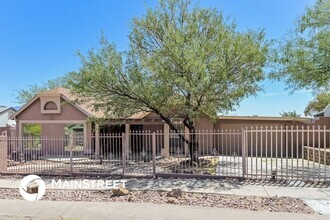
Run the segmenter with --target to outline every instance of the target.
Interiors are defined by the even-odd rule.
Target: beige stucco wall
[[[209,131],[214,129],[214,122],[208,117],[204,115],[202,115],[196,122],[195,128],[197,129],[195,130],[209,130]]]
[[[38,98],[35,102],[30,105],[16,117],[17,121],[16,130],[21,132],[21,124],[26,123],[40,123],[40,122],[49,124],[58,121],[68,121],[72,124],[73,121],[83,121],[87,119],[87,116],[80,111],[71,104],[66,102],[65,100],[61,99],[61,113],[59,114],[56,113],[52,114],[41,114],[41,104]],[[54,136],[58,135],[63,136],[64,134],[64,129],[61,127],[57,127],[54,129],[48,129],[42,132],[42,136]],[[17,131],[17,135],[23,134]],[[44,130],[47,126],[42,126]]]
[[[46,137],[50,137],[63,138],[64,134],[64,128],[65,124],[60,124],[48,123],[44,123],[42,124],[41,125],[41,135]]]
[[[294,121],[295,122],[290,121],[262,120],[258,121],[254,120],[246,120],[224,119],[217,122],[214,127],[217,130],[228,132],[232,131],[239,132],[243,129],[254,130],[261,130],[261,126],[265,130],[267,125],[269,131],[265,132],[255,131],[247,133],[248,144],[247,149],[249,155],[268,156],[285,155],[297,157],[297,155],[302,156],[302,150],[303,146],[311,146],[323,148],[329,146],[330,136],[324,136],[324,133],[316,131],[318,129],[317,125],[325,125],[329,127],[329,119],[322,119],[315,122],[317,123],[306,123]],[[237,140],[237,142],[231,145],[234,149],[230,151],[241,152],[242,146],[241,140]],[[310,128],[309,133],[300,131],[302,126],[306,129],[307,125]],[[221,137],[216,137],[214,141],[216,142],[221,141]],[[314,124],[315,131],[312,130]]]
[[[87,119],[87,116],[71,104],[61,98],[60,113],[56,113],[46,114],[41,113],[41,103],[39,98],[31,104],[18,115],[16,117],[17,122],[16,125],[16,133],[18,136],[22,135],[22,126],[25,124],[41,124],[41,136],[52,139],[54,140],[49,141],[44,141],[41,144],[43,153],[47,153],[58,154],[63,152],[65,143],[63,139],[64,135],[64,126],[67,124],[84,124]],[[86,140],[90,140],[91,130],[91,126],[88,125],[85,133],[87,137]],[[91,151],[90,141],[85,144],[85,152],[88,153]]]
[[[84,120],[88,117],[80,111],[71,104],[66,102],[65,100],[61,99],[61,113],[59,114],[56,113],[52,114],[42,114],[41,111],[41,104],[39,99],[36,100],[36,101],[29,106],[22,112],[17,116],[18,121],[19,120]]]
[[[47,153],[53,155],[62,154],[64,153],[64,149],[65,141],[63,140],[64,132],[64,124],[56,124],[48,123],[46,124],[41,124],[41,134],[43,137],[47,137],[48,140],[41,143],[42,149],[42,153]]]
[[[273,132],[257,132],[247,133],[248,144],[247,149],[249,155],[265,156],[288,155],[288,157],[302,155],[302,147],[305,145],[317,147],[329,147],[330,143],[329,136],[324,137],[324,133],[312,132],[312,126],[314,125],[316,130],[318,125],[330,127],[330,118],[321,118],[314,123],[313,124],[296,121],[263,120],[258,120],[252,119],[248,120],[236,119],[220,119],[215,123],[207,117],[202,117],[196,122],[197,138],[199,146],[198,150],[200,154],[212,154],[213,150],[215,149],[223,154],[231,155],[235,152],[238,156],[242,154],[242,129],[253,129],[258,128],[260,131],[261,127],[266,130],[266,125],[269,130],[272,126]],[[295,132],[297,129],[297,125],[299,130],[301,130],[301,125],[305,127],[310,126],[310,131],[308,136],[306,132]],[[278,130],[276,131],[276,125]]]
[[[319,118],[315,120],[315,126],[320,126],[322,127],[327,126],[325,127],[330,128],[330,117],[319,117]]]
[[[152,132],[163,131],[164,125],[162,124],[144,124],[143,126],[143,130]]]

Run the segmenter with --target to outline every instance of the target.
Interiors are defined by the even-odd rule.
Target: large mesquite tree
[[[237,31],[235,23],[226,21],[220,12],[215,9],[206,9],[198,7],[191,7],[190,1],[180,0],[164,0],[154,9],[148,9],[145,16],[133,19],[129,36],[130,42],[130,50],[125,52],[119,52],[113,44],[109,43],[102,37],[101,46],[98,50],[90,50],[87,56],[80,55],[82,64],[80,70],[70,74],[70,84],[81,101],[93,101],[95,108],[120,118],[123,118],[139,111],[153,112],[158,115],[175,131],[180,135],[171,118],[182,118],[183,125],[190,130],[191,136],[188,140],[180,136],[189,146],[191,161],[195,160],[193,154],[197,145],[195,133],[195,120],[203,113],[214,119],[220,113],[224,113],[233,109],[244,98],[257,93],[260,89],[258,82],[262,80],[264,76],[263,71],[266,61],[268,46],[262,31],[258,32],[253,31],[241,32]]]
[[[17,103],[21,105],[23,105],[27,103],[29,101],[37,94],[43,91],[49,90],[53,89],[57,87],[61,87],[70,88],[69,84],[67,83],[68,81],[67,76],[61,76],[63,77],[58,77],[54,79],[51,79],[46,82],[42,83],[41,85],[35,84],[29,86],[28,88],[24,89],[19,89],[17,90],[17,94],[15,98]]]
[[[275,57],[275,61],[274,76],[278,79],[284,79],[290,89],[294,91],[296,89],[310,89],[316,94],[320,92],[330,92],[330,0],[317,0],[315,4],[305,10],[304,14],[300,17],[292,34],[285,42],[281,44]]]

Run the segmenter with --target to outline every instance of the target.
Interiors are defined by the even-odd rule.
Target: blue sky
[[[79,59],[74,54],[78,50],[84,53],[90,48],[98,46],[98,39],[102,29],[109,40],[115,42],[120,50],[125,50],[128,46],[128,36],[130,20],[134,17],[141,16],[145,13],[146,5],[152,7],[158,2],[154,0],[110,0],[106,1],[98,0],[47,0],[0,0],[0,71],[1,75],[0,90],[0,105],[17,106],[14,98],[18,88],[27,88],[32,84],[38,84],[65,74],[69,71],[77,70],[79,66]],[[293,26],[297,16],[301,15],[306,7],[314,4],[316,0],[201,0],[200,5],[204,7],[213,6],[223,11],[224,15],[234,18],[238,23],[239,30],[256,29],[265,29],[268,39],[281,39]],[[291,95],[285,88],[283,83],[277,82],[263,81],[264,91],[259,93],[257,97],[251,97],[244,100],[232,115],[278,116],[281,111],[295,111],[301,114],[307,104],[313,97],[308,91],[300,90]]]

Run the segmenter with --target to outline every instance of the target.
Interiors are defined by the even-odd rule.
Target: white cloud
[[[265,96],[273,96],[277,95],[277,93],[266,93]]]

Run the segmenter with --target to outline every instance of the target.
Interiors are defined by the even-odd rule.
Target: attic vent
[[[56,103],[52,101],[48,101],[44,106],[44,110],[57,110],[57,107]]]
[[[42,115],[43,114],[57,114],[61,113],[61,107],[60,96],[51,96],[50,95],[46,96],[40,97],[41,105],[40,107]]]

